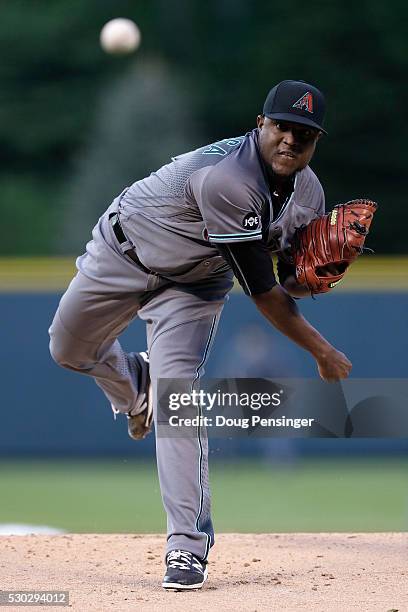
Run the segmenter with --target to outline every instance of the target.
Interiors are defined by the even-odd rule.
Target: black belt
[[[113,229],[115,235],[120,245],[121,245],[129,241],[124,233],[120,223],[118,213],[112,213],[108,216]],[[134,261],[144,272],[151,274],[153,272],[142,264],[138,257],[134,247],[124,251],[124,254]]]

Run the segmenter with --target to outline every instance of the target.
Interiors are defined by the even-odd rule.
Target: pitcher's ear
[[[261,114],[257,116],[257,127],[260,128],[263,126],[265,120],[265,116],[262,114]]]

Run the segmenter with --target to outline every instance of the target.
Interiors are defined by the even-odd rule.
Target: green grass
[[[408,531],[408,460],[360,461],[322,461],[304,461],[287,468],[273,468],[261,463],[231,463],[227,465],[213,464],[211,471],[213,502],[213,514],[216,531],[267,532],[302,531]],[[60,461],[0,462],[0,523],[29,523],[55,526],[74,532],[165,532],[165,522],[155,465],[150,463],[101,460],[97,462]]]

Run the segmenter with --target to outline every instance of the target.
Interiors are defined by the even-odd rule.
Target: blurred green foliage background
[[[241,134],[254,127],[256,117],[271,86],[285,78],[310,80],[324,91],[328,97],[327,137],[322,140],[312,165],[325,186],[329,209],[336,202],[360,196],[369,196],[383,204],[372,233],[377,251],[407,253],[405,229],[408,219],[404,181],[408,125],[406,120],[408,49],[406,30],[408,4],[402,0],[387,3],[382,0],[347,0],[277,3],[254,0],[179,0],[170,4],[164,0],[86,0],[52,0],[17,0],[1,3],[0,38],[0,195],[1,218],[0,255],[32,255],[73,254],[81,251],[98,216],[123,187],[158,167],[171,156],[220,138]],[[137,53],[126,58],[105,55],[99,45],[99,31],[106,21],[119,15],[134,19],[142,31],[142,45]]]

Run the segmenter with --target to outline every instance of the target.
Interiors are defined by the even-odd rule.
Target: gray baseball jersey
[[[77,259],[78,272],[62,298],[50,329],[50,352],[59,365],[93,377],[117,412],[134,415],[140,412],[140,360],[136,354],[124,352],[117,338],[136,316],[146,322],[151,381],[156,399],[157,381],[161,378],[185,379],[194,385],[203,373],[224,303],[231,288],[231,270],[219,250],[225,244],[232,248],[242,243],[268,246],[269,251],[283,255],[296,228],[324,212],[324,197],[320,184],[310,167],[298,172],[289,195],[279,211],[273,209],[274,203],[258,148],[258,131],[254,130],[243,137],[227,139],[175,158],[150,176],[135,183],[116,198],[98,222],[84,254]],[[157,459],[161,490],[168,521],[167,551],[182,548],[205,560],[215,539],[211,519],[207,461],[208,447],[204,432],[198,427],[197,438],[158,437],[156,441]],[[125,241],[119,240],[111,221],[111,214],[118,212]],[[143,266],[124,254],[133,246]]]
[[[145,179],[135,182],[121,197],[119,208],[122,227],[131,245],[135,247],[140,260],[150,270],[172,280],[183,281],[196,281],[225,266],[216,245],[226,243],[260,240],[265,236],[271,251],[283,253],[288,246],[296,228],[324,213],[324,195],[320,182],[309,166],[297,173],[292,194],[278,215],[274,215],[270,190],[258,147],[258,129],[254,130],[242,137],[227,139],[176,157]],[[267,227],[262,227],[262,217],[266,210],[268,214]]]

